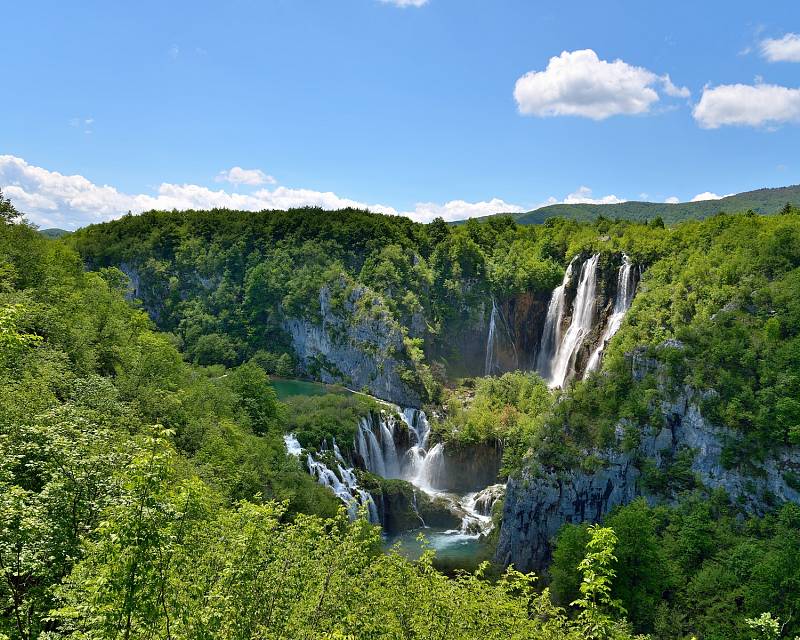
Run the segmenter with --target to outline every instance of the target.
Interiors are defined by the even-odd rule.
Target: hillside
[[[70,234],[71,232],[63,229],[57,228],[50,228],[46,229],[40,229],[39,233],[47,238],[52,239],[57,239]]]
[[[800,205],[800,184],[778,188],[765,188],[733,195],[717,200],[679,203],[675,204],[631,201],[618,204],[555,204],[531,211],[512,215],[519,224],[541,224],[549,218],[559,217],[583,221],[589,221],[601,216],[611,219],[621,219],[635,221],[645,221],[660,217],[668,225],[691,219],[704,219],[719,212],[734,213],[752,210],[761,214],[773,214],[780,210],[788,203],[796,206]]]

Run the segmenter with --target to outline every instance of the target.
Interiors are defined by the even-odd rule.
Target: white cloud
[[[612,62],[601,60],[592,49],[565,51],[549,60],[547,67],[544,71],[532,71],[519,78],[515,84],[514,95],[520,113],[539,117],[558,116],[579,116],[599,120],[620,114],[630,115],[646,113],[660,99],[656,87],[661,84],[666,94],[675,97],[689,97],[688,89],[675,86],[668,75],[660,76],[644,68],[630,65],[619,59]]]
[[[693,110],[693,116],[702,128],[713,129],[728,125],[760,127],[774,127],[783,123],[800,122],[800,89],[791,89],[786,87],[759,83],[754,85],[737,84],[731,85],[720,85],[716,87],[705,87],[700,100]]]
[[[497,213],[513,213],[522,212],[526,209],[518,205],[508,203],[498,197],[487,201],[471,203],[463,200],[454,200],[443,204],[429,203],[416,203],[414,211],[402,213],[419,222],[428,222],[437,217],[441,217],[446,221],[464,220],[468,218],[491,215]]]
[[[173,59],[177,59],[180,53],[180,49],[178,45],[176,44],[172,44],[168,50],[168,55]]]
[[[455,200],[440,204],[425,202],[416,204],[413,210],[401,211],[387,205],[366,203],[340,196],[335,193],[288,187],[263,188],[247,194],[233,193],[222,190],[213,190],[201,185],[162,183],[155,194],[126,194],[109,185],[97,185],[81,175],[66,175],[29,164],[24,159],[9,155],[0,155],[0,188],[32,222],[44,227],[57,227],[72,229],[92,223],[114,219],[129,211],[136,213],[151,209],[172,210],[226,208],[252,211],[317,206],[327,210],[350,207],[366,209],[389,215],[403,215],[421,222],[428,222],[439,215],[449,221],[502,212],[520,212],[524,208],[497,198],[473,203],[462,200]]]
[[[598,198],[594,198],[592,189],[585,186],[580,186],[577,191],[567,195],[561,202],[564,204],[619,204],[627,200],[619,198],[615,195],[608,195]]]
[[[777,39],[766,39],[761,41],[760,46],[761,55],[770,62],[800,62],[800,34],[788,33],[781,38]]]
[[[713,200],[718,200],[727,197],[734,194],[717,195],[719,194],[707,191],[696,195],[689,202],[695,202]]]
[[[665,203],[672,204],[676,204],[680,202],[679,198],[675,196],[672,196],[665,199]]]
[[[222,171],[214,178],[218,182],[228,182],[237,186],[242,184],[250,186],[255,186],[265,184],[276,184],[277,182],[275,178],[265,173],[259,169],[244,169],[238,165],[228,170]]]
[[[406,7],[420,7],[427,4],[428,0],[379,0],[385,4],[392,4],[392,5],[405,8]]]
[[[660,79],[666,94],[673,97],[690,98],[691,93],[687,87],[679,87],[674,84],[668,74],[664,74]]]

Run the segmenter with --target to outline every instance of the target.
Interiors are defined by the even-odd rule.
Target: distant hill
[[[788,203],[800,207],[800,185],[786,187],[761,189],[742,193],[715,200],[674,204],[630,201],[618,204],[556,204],[547,206],[528,212],[512,214],[515,220],[521,224],[542,224],[547,218],[561,217],[585,221],[594,219],[601,215],[611,219],[617,218],[638,221],[651,220],[660,216],[666,224],[672,224],[689,219],[703,219],[722,211],[729,213],[741,212],[750,209],[761,214],[771,214],[777,212]]]
[[[50,239],[56,239],[70,234],[73,232],[57,228],[50,228],[48,229],[39,230],[40,234]]]

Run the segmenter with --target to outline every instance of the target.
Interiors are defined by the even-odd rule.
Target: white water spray
[[[587,334],[591,331],[594,315],[597,270],[600,254],[595,254],[582,265],[575,299],[573,304],[571,322],[553,357],[550,367],[551,373],[549,383],[550,388],[563,387],[573,372],[574,362],[575,357]]]
[[[612,313],[608,320],[602,336],[596,348],[587,363],[584,377],[599,366],[602,356],[609,341],[619,329],[626,314],[631,305],[635,293],[636,283],[634,276],[633,264],[628,256],[623,253],[623,262],[619,269],[617,281],[617,288]]]
[[[561,342],[562,324],[565,308],[566,289],[572,279],[574,266],[577,257],[572,260],[568,266],[561,284],[553,292],[548,307],[539,350],[536,361],[536,369],[543,378],[547,379],[551,377],[552,361]]]

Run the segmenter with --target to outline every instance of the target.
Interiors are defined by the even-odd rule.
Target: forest
[[[145,212],[55,238],[44,237],[0,197],[0,638],[166,638],[598,638],[711,639],[790,638],[800,634],[800,505],[767,489],[765,464],[800,445],[800,212],[790,205],[768,217],[750,210],[672,225],[651,221],[550,219],[540,225],[523,225],[504,215],[451,227],[439,219],[427,225],[359,210]],[[286,434],[332,468],[335,460],[325,444],[355,440],[359,421],[382,410],[387,399],[366,383],[353,394],[357,373],[318,355],[303,357],[295,328],[325,326],[334,345],[355,344],[380,377],[395,362],[396,378],[431,418],[431,439],[455,451],[488,445],[503,451],[498,478],[523,486],[541,477],[592,474],[605,465],[608,451],[630,456],[642,493],[596,518],[561,522],[546,568],[525,573],[493,556],[473,570],[442,570],[430,545],[414,560],[384,545],[381,528],[365,516],[350,518],[343,502],[286,449]],[[601,364],[555,389],[531,366],[483,367],[489,312],[506,313],[507,335],[519,366],[527,338],[510,318],[524,308],[543,309],[578,257],[598,255],[598,299],[612,299],[610,285],[623,254],[642,276],[620,328],[603,347]],[[724,470],[744,478],[740,496],[709,485],[694,467],[690,447],[652,459],[638,453],[647,434],[671,422],[663,407],[686,389],[696,390],[703,418],[728,434],[722,452]],[[289,377],[340,384],[324,395],[278,398],[278,381]],[[783,465],[780,487],[800,492],[800,468]],[[485,544],[498,546],[504,510],[499,502]],[[364,487],[382,483],[368,468],[358,468]],[[474,357],[458,336],[475,336]],[[347,332],[360,326],[358,344]]]

